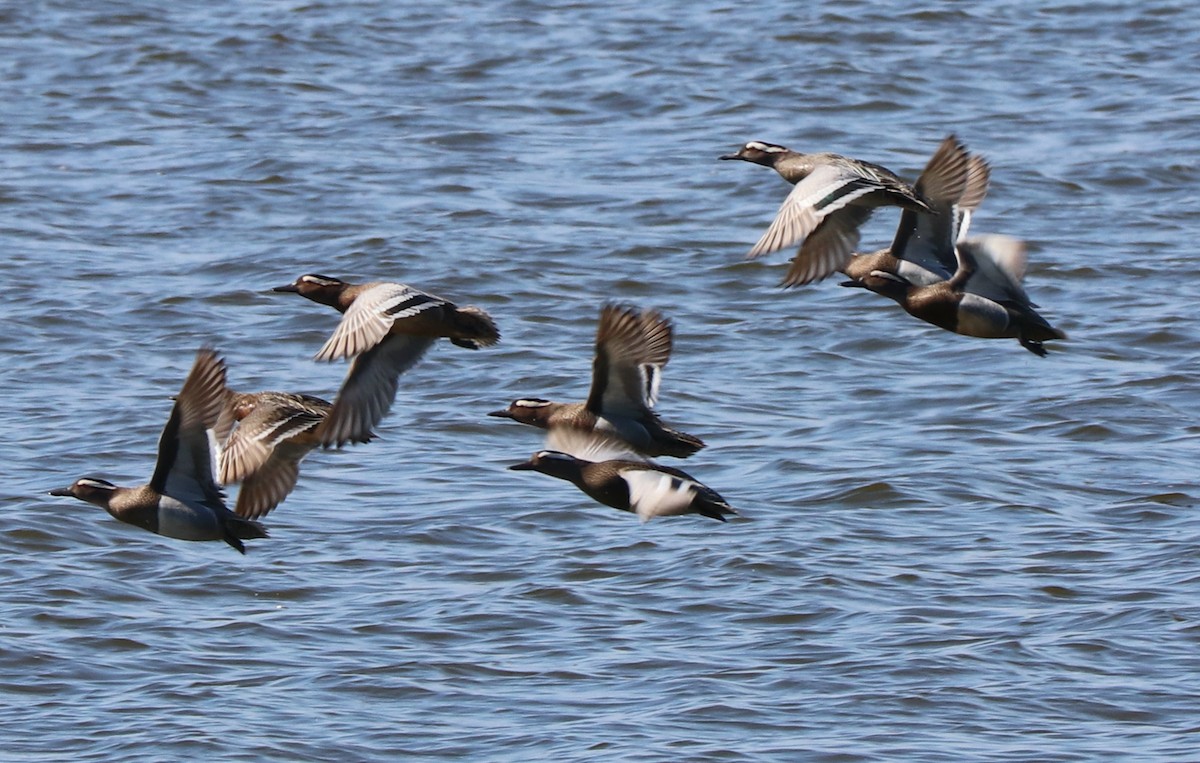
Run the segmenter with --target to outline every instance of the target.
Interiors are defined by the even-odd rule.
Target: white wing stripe
[[[643,402],[648,409],[654,408],[658,400],[662,373],[661,372],[661,366],[653,364],[642,364],[641,369],[645,382],[644,387],[645,394]]]

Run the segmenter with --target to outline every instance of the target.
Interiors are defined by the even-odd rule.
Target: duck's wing
[[[965,268],[968,274],[961,287],[963,291],[987,298],[999,303],[1008,303],[1028,307],[1032,305],[1021,283],[1027,266],[1027,250],[1023,241],[1014,237],[996,234],[990,234],[971,238],[958,244],[957,249],[961,269]]]
[[[750,259],[802,243],[827,216],[845,208],[857,199],[872,192],[888,188],[872,173],[864,174],[850,162],[834,162],[820,165],[795,185],[780,207],[767,230],[746,256]]]
[[[202,348],[197,354],[194,364],[180,392],[177,396],[168,421],[160,437],[156,467],[149,484],[156,491],[191,506],[202,505],[219,512],[225,510],[223,494],[215,479],[216,441],[213,431],[226,400],[226,369],[223,361],[211,348]]]
[[[547,450],[562,452],[584,461],[597,462],[613,460],[634,461],[650,461],[646,457],[634,451],[630,445],[618,438],[602,431],[587,431],[572,427],[555,427],[548,430],[545,445]]]
[[[298,480],[300,463],[313,447],[285,441],[272,450],[264,463],[242,482],[238,495],[235,511],[238,515],[248,519],[258,519],[270,512],[292,492]]]
[[[222,458],[227,441],[238,422],[236,407],[241,395],[226,388],[225,397],[221,411],[213,428],[213,434],[217,444],[218,456]]]
[[[591,387],[586,405],[589,410],[599,416],[627,417],[638,418],[648,414],[657,400],[662,369],[670,358],[673,336],[671,323],[656,310],[641,311],[630,306],[606,305],[602,308],[597,330]]]
[[[787,287],[798,286],[822,279],[844,268],[858,244],[860,236],[859,229],[873,213],[873,208],[861,206],[846,206],[829,214],[821,220],[812,234],[806,238],[792,261],[781,285]]]
[[[723,508],[729,513],[735,513],[725,500],[713,490],[681,470],[652,463],[641,464],[624,462],[616,467],[618,474],[628,487],[631,508],[643,522],[658,516],[675,516],[697,512],[696,504],[699,497],[703,503]],[[722,510],[700,512],[723,521]]]
[[[651,409],[657,405],[663,369],[668,362],[673,349],[673,327],[670,321],[656,310],[646,310],[641,315],[642,333],[645,343],[646,353],[641,364],[644,377],[645,375],[646,406]]]
[[[372,430],[389,411],[398,389],[399,377],[417,363],[434,342],[434,338],[393,334],[386,337],[381,343],[356,357],[325,421],[317,428],[315,435],[323,446],[341,446],[349,442],[367,442],[372,436]]]
[[[274,396],[259,404],[239,424],[227,440],[219,461],[218,480],[223,484],[241,482],[258,472],[268,463],[277,447],[298,435],[314,429],[323,421],[331,406],[323,401],[322,407],[281,396]]]
[[[976,154],[969,156],[966,187],[955,208],[956,216],[956,242],[966,240],[972,216],[985,199],[990,186],[990,166],[981,155]]]
[[[315,356],[317,361],[331,361],[336,359],[358,356],[376,346],[388,335],[395,321],[410,317],[426,310],[440,307],[448,304],[446,300],[402,284],[392,283],[380,283],[366,289],[357,296],[346,311],[334,332]]]
[[[894,256],[912,263],[942,280],[948,280],[958,268],[954,248],[958,218],[955,208],[961,201],[968,186],[970,156],[966,147],[952,135],[944,139],[930,159],[917,181],[914,189],[930,206],[934,214],[904,210],[891,247]]]

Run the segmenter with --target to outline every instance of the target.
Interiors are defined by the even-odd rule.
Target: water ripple
[[[0,195],[11,330],[2,338],[7,428],[0,692],[10,755],[23,760],[112,760],[146,755],[233,760],[430,760],[1021,761],[1184,760],[1194,755],[1197,611],[1195,360],[1191,232],[1196,215],[1192,6],[1173,0],[1121,7],[1059,2],[890,10],[863,3],[758,6],[510,1],[480,7],[405,8],[371,1],[118,9],[67,2],[0,9],[7,35]],[[45,492],[85,474],[138,483],[151,474],[157,438],[196,346],[210,341],[227,355],[232,385],[334,395],[346,369],[309,360],[337,322],[334,312],[269,290],[304,273],[401,280],[493,312],[505,333],[501,346],[475,353],[440,345],[402,381],[395,407],[372,446],[311,454],[300,484],[247,554],[156,537]],[[914,178],[939,139],[952,131],[990,159],[995,182],[972,227],[1030,241],[1029,293],[1071,337],[1039,360],[1012,341],[959,338],[911,319],[894,305],[829,283],[779,290],[787,254],[744,260],[789,188],[768,169],[716,158],[751,138],[861,156]],[[597,310],[609,298],[662,309],[676,324],[660,405],[663,418],[710,443],[684,466],[743,512],[725,525],[690,516],[641,524],[559,481],[504,469],[542,446],[539,432],[483,416],[523,395],[578,401],[587,395]],[[864,249],[887,244],[897,216],[883,209],[863,228]]]

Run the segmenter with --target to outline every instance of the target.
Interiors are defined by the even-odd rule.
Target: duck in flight
[[[927,214],[933,213],[930,206],[912,187],[891,171],[879,165],[831,153],[803,153],[775,144],[751,140],[734,153],[721,156],[721,160],[741,160],[772,168],[794,187],[785,199],[768,228],[746,256],[751,259],[792,246],[799,248],[781,285],[791,287],[822,279],[841,269],[858,244],[861,227],[879,206],[892,206]]]
[[[350,442],[367,442],[373,435],[372,431],[389,411],[397,392],[400,376],[415,365],[438,338],[447,338],[455,345],[473,350],[495,344],[501,337],[492,318],[478,306],[458,307],[450,301],[403,284],[388,282],[354,284],[326,276],[306,273],[291,284],[277,287],[272,291],[296,293],[312,301],[332,307],[343,313],[343,319],[315,357],[318,362],[352,358],[352,365],[330,411],[314,434],[323,446],[341,446]]]
[[[670,358],[673,340],[672,324],[656,310],[642,310],[628,305],[608,304],[602,307],[596,333],[591,387],[587,400],[582,402],[556,402],[540,398],[522,398],[511,403],[508,408],[491,412],[490,416],[506,418],[548,430],[548,444],[552,447],[558,433],[568,430],[603,433],[625,443],[634,452],[648,456],[688,457],[704,447],[702,439],[664,426],[655,410],[662,370]]]
[[[175,401],[167,423],[160,436],[155,470],[148,483],[135,487],[122,487],[102,479],[84,476],[67,487],[50,491],[52,496],[70,496],[101,507],[117,520],[163,536],[190,541],[220,540],[244,554],[243,540],[268,537],[266,529],[258,522],[241,517],[226,508],[223,494],[215,479],[214,468],[216,442],[212,433],[225,401],[225,365],[212,349],[204,348],[199,351],[191,371]]]

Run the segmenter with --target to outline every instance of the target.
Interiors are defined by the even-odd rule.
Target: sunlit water
[[[5,501],[0,572],[0,758],[22,761],[156,759],[288,760],[1173,761],[1200,759],[1200,520],[1196,520],[1197,286],[1200,18],[1193,3],[1103,4],[999,2],[916,11],[904,3],[547,3],[527,0],[436,6],[383,3],[95,4],[10,4],[0,14],[0,237],[8,319],[3,337]],[[310,456],[297,489],[243,558],[224,545],[175,542],[119,524],[92,506],[44,495],[86,473],[136,483],[150,476],[158,434],[198,345],[212,342],[228,358],[231,385],[333,395],[346,369],[309,360],[338,319],[332,310],[268,290],[305,272],[405,282],[492,312],[505,336],[499,347],[474,353],[443,344],[403,380],[396,406],[372,445]],[[743,260],[789,188],[769,169],[715,160],[750,138],[859,156],[913,177],[950,131],[992,161],[994,185],[973,230],[1018,235],[1032,245],[1027,287],[1046,317],[1071,335],[1040,360],[1010,340],[968,340],[914,321],[885,300],[829,282],[780,291],[786,256]],[[609,298],[664,310],[677,329],[659,408],[668,421],[710,443],[684,466],[743,512],[727,525],[695,517],[649,522],[594,504],[564,481],[504,469],[540,447],[538,432],[483,415],[519,396],[585,397],[596,314]],[[864,247],[886,245],[897,216],[884,210],[864,229]]]

